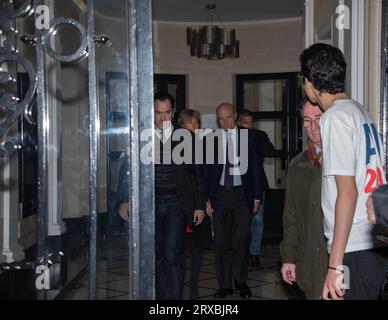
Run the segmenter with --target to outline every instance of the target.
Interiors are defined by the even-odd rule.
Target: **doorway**
[[[237,111],[241,113],[243,109],[249,109],[254,114],[254,127],[267,133],[270,140],[278,152],[276,157],[264,159],[264,167],[268,180],[270,189],[266,197],[266,203],[264,217],[266,227],[264,232],[271,233],[267,238],[272,236],[278,239],[281,234],[282,216],[285,193],[287,168],[292,158],[302,151],[303,139],[303,134],[299,109],[301,98],[301,85],[298,81],[298,77],[297,73],[270,73],[268,74],[246,74],[236,75],[236,97]]]
[[[169,93],[175,100],[175,112],[173,120],[173,124],[177,124],[177,120],[181,111],[186,109],[186,76],[177,74],[154,74],[154,92],[160,92]]]

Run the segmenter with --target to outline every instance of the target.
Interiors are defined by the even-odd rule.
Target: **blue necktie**
[[[231,134],[227,133],[227,137],[226,156],[225,172],[224,177],[224,187],[228,190],[232,190],[233,186],[233,175],[231,174],[232,166],[233,168],[231,161],[230,163],[230,159],[233,159],[233,144],[231,136]]]

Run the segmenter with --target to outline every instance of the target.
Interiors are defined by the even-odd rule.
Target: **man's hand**
[[[195,210],[194,213],[194,221],[196,222],[194,226],[197,226],[201,224],[205,216],[205,211],[203,210]]]
[[[213,211],[210,200],[206,201],[206,214],[210,217],[212,217],[213,213]]]
[[[370,195],[366,203],[368,216],[369,221],[373,224],[375,224],[377,223],[376,219],[376,215],[374,209],[372,195]]]
[[[342,300],[344,299],[345,291],[344,274],[339,271],[333,270],[334,269],[329,269],[324,283],[322,297],[323,300]]]
[[[292,283],[296,281],[296,266],[295,264],[287,263],[283,263],[281,270],[282,277],[285,282],[291,285],[292,285]]]
[[[121,218],[127,221],[129,221],[129,204],[127,203],[121,203],[119,209],[119,214]]]
[[[253,215],[255,215],[259,212],[260,206],[260,202],[255,200],[254,203],[253,210],[252,214],[253,212]]]

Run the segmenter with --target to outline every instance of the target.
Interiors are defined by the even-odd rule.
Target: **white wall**
[[[186,44],[186,28],[189,24],[178,23],[154,22],[153,29],[154,53],[154,73],[185,74],[188,80],[187,92],[188,96],[187,106],[196,109],[202,113],[213,113],[217,105],[224,101],[234,101],[234,74],[290,72],[299,70],[299,56],[302,50],[303,41],[302,36],[302,18],[296,18],[285,20],[254,22],[245,24],[239,23],[227,25],[236,29],[236,39],[240,41],[240,57],[236,59],[228,59],[213,61],[190,56],[190,48]]]
[[[365,0],[365,43],[364,56],[365,60],[364,67],[364,73],[365,77],[364,82],[364,102],[381,131],[380,124],[380,108],[381,80],[381,70],[382,52],[381,47],[382,25],[382,4],[381,0]]]

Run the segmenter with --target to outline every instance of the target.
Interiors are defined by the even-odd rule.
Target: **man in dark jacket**
[[[384,227],[388,229],[388,184],[386,184],[381,186],[373,192],[369,197],[366,203],[369,221],[373,224],[377,224]],[[385,284],[382,289],[382,294],[381,299],[386,300],[388,292],[388,259],[386,250],[385,246],[382,250],[386,251],[381,255],[385,256],[386,274],[386,280]],[[383,240],[386,244],[387,234],[387,229],[383,230]]]
[[[373,192],[371,196],[368,199],[367,204],[369,221],[374,224],[379,224],[388,227],[388,184],[381,186]]]
[[[303,123],[309,140],[306,150],[297,156],[291,161],[288,171],[286,197],[283,218],[283,239],[280,247],[283,264],[281,270],[283,280],[291,285],[295,282],[304,293],[307,299],[320,299],[327,269],[328,258],[323,223],[323,215],[321,207],[321,183],[322,179],[321,166],[322,155],[319,122],[322,112],[318,106],[306,101],[303,107]]]
[[[214,296],[218,298],[225,298],[228,294],[232,294],[232,276],[234,279],[236,288],[244,299],[250,297],[251,293],[246,283],[248,268],[248,256],[250,237],[250,225],[252,214],[256,214],[259,210],[262,193],[260,183],[260,173],[258,165],[259,155],[256,137],[251,130],[240,128],[236,125],[237,116],[234,106],[229,103],[222,103],[217,108],[217,118],[220,130],[206,136],[206,147],[210,146],[209,139],[213,138],[219,142],[214,144],[213,153],[213,163],[209,163],[208,153],[206,156],[206,179],[208,202],[207,212],[214,210],[213,218],[216,255],[216,268],[219,289]],[[220,157],[223,161],[219,161]]]
[[[251,129],[256,134],[259,148],[259,153],[260,155],[258,164],[261,178],[262,194],[262,201],[260,204],[260,211],[252,217],[251,226],[251,240],[249,249],[249,253],[252,267],[259,268],[260,266],[260,261],[259,257],[260,253],[263,234],[264,222],[264,216],[265,196],[269,188],[268,180],[265,172],[263,162],[265,158],[275,157],[279,156],[279,152],[274,147],[265,131],[259,130],[254,128],[254,117],[252,111],[245,109],[239,114],[238,121],[238,125],[244,128]]]
[[[194,165],[194,147],[191,151],[190,162],[177,163],[174,158],[173,149],[183,141],[174,138],[178,132],[180,137],[182,131],[186,131],[186,136],[193,137],[189,130],[175,127],[170,123],[173,117],[174,99],[170,94],[156,93],[154,99],[155,149],[155,230],[156,298],[173,300],[182,299],[184,282],[184,272],[185,268],[184,259],[185,229],[187,224],[192,225],[200,225],[205,215],[204,183],[202,169],[199,165]],[[129,188],[121,191],[126,197],[120,196],[121,202],[119,212],[124,219],[128,219],[129,207],[128,200]],[[120,179],[128,180],[129,171],[122,168],[120,172]],[[120,184],[129,187],[129,181]],[[178,160],[187,159],[183,157]],[[194,139],[190,142],[194,144]]]

